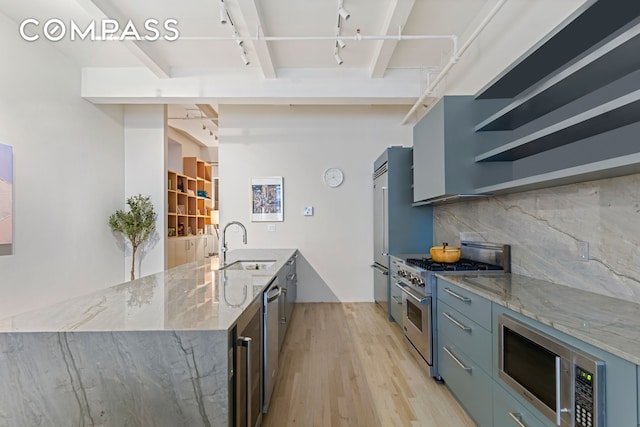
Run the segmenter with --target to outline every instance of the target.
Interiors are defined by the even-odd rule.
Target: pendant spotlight
[[[221,0],[220,11],[220,23],[222,24],[226,24],[227,22],[227,15],[226,8],[224,2],[224,0]]]
[[[337,44],[340,49],[344,49],[346,47],[346,43],[343,40],[339,39],[337,40]]]
[[[337,48],[334,54],[334,57],[338,65],[342,65],[343,64],[343,60],[340,55],[338,50]]]
[[[236,42],[239,45],[237,46],[243,47],[245,41],[237,39]],[[239,38],[240,36],[236,29],[234,27],[234,37],[238,37]]]
[[[246,55],[246,51],[242,50],[244,51],[241,54],[241,58],[244,63],[245,66],[247,66],[251,63]]]
[[[348,20],[350,18],[350,14],[343,8],[345,7],[340,6],[338,12],[340,15],[344,20]]]

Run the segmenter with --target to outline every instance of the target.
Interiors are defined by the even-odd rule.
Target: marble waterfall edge
[[[228,426],[229,392],[227,378],[227,350],[228,336],[226,331],[128,331],[116,332],[0,333],[0,346],[5,363],[0,364],[0,424],[14,427],[42,425],[53,426]]]

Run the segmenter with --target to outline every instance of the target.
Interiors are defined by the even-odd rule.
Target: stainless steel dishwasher
[[[263,294],[264,308],[263,336],[264,342],[263,369],[263,413],[267,412],[273,388],[277,375],[278,368],[279,336],[279,315],[280,311],[279,302],[281,291],[277,277],[271,283]]]

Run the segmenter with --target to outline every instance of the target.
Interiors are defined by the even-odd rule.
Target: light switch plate
[[[304,216],[313,216],[313,206],[307,206],[305,207],[304,208]]]
[[[274,224],[268,224],[267,227],[267,231],[270,232],[275,232],[276,230],[276,225]]]

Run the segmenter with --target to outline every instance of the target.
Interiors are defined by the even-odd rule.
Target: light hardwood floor
[[[405,426],[470,427],[475,426],[443,385],[436,384],[405,345],[400,329],[387,321],[385,313],[373,303],[323,303],[319,304],[297,304],[280,356],[279,372],[269,409],[263,420],[263,427],[302,426],[355,426],[368,427]]]

